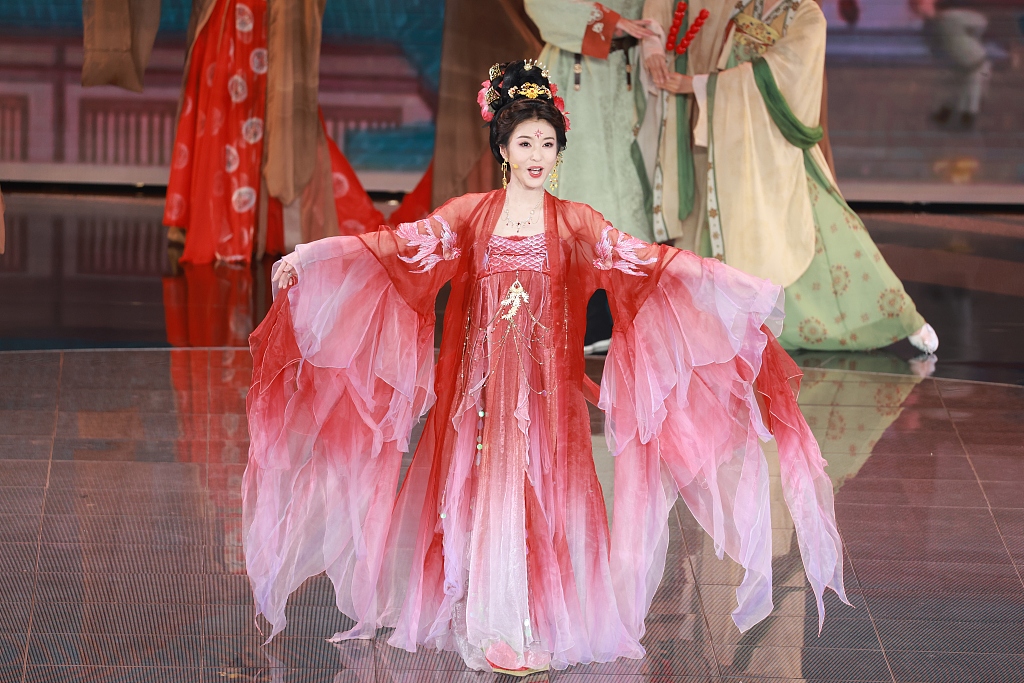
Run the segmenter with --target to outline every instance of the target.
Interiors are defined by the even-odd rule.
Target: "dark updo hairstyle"
[[[493,114],[490,124],[490,144],[492,152],[498,162],[504,161],[499,147],[508,144],[511,134],[520,123],[532,120],[545,121],[554,127],[559,152],[566,147],[566,122],[563,114],[555,104],[556,100],[546,69],[531,59],[492,66],[489,92],[492,98],[498,96],[488,105]],[[534,92],[530,84],[550,93],[532,97],[522,93]]]

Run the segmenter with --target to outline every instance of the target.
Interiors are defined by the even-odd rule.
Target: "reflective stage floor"
[[[245,349],[5,352],[0,360],[0,681],[259,681],[263,682],[492,681],[498,676],[466,671],[457,656],[422,650],[414,655],[388,647],[384,630],[373,640],[331,645],[325,639],[347,626],[324,576],[308,581],[290,601],[289,626],[269,647],[261,647],[240,547],[240,483],[247,452],[244,400],[252,367]],[[854,609],[828,599],[824,629],[819,637],[813,599],[805,583],[793,532],[778,495],[773,497],[776,608],[771,617],[742,635],[729,618],[741,574],[736,564],[715,557],[712,545],[682,505],[672,515],[667,573],[647,619],[647,658],[573,668],[528,679],[571,682],[709,681],[1024,681],[1024,387],[811,368],[800,401],[830,463],[838,521],[848,550],[846,581]],[[595,455],[607,498],[611,496],[610,465],[596,419]],[[599,358],[587,370],[600,373]]]

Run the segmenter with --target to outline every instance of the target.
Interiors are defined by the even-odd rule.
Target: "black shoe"
[[[943,107],[931,114],[930,117],[932,121],[940,125],[946,124],[950,119],[953,113],[952,109],[947,106],[943,106]]]

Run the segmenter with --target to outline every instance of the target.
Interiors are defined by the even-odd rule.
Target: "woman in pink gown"
[[[710,259],[662,245],[649,245],[614,229],[590,206],[558,200],[542,188],[565,142],[566,119],[542,65],[522,61],[493,67],[479,98],[495,154],[510,170],[508,189],[453,199],[424,220],[359,236],[334,237],[301,246],[284,259],[274,278],[286,288],[251,338],[255,377],[247,401],[252,444],[243,486],[245,558],[258,610],[278,634],[285,626],[286,598],[308,578],[325,571],[335,585],[338,608],[356,623],[335,639],[368,638],[390,626],[389,644],[414,652],[420,646],[458,651],[470,668],[520,673],[643,654],[644,619],[665,569],[669,512],[680,495],[715,543],[746,569],[733,618],[744,631],[772,610],[769,475],[760,441],[777,439],[785,498],[794,518],[807,576],[819,602],[827,586],[845,600],[841,543],[834,521],[832,490],[819,449],[795,402],[799,371],[775,340],[783,317],[781,289]],[[598,287],[607,291],[616,327],[599,388],[585,376],[582,348],[587,300]],[[586,399],[604,410],[606,436],[616,463],[612,527],[595,469]],[[451,282],[440,353],[434,361],[434,301],[443,284]],[[407,475],[398,489],[401,460],[415,423],[426,414],[426,422]]]

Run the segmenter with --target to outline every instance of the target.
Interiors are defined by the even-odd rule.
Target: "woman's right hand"
[[[669,76],[665,55],[663,54],[653,54],[645,58],[645,65],[653,80],[655,85],[659,88],[664,89]]]
[[[285,289],[293,285],[298,283],[299,271],[299,258],[295,251],[281,258],[281,264],[272,280],[281,290]]]
[[[668,92],[681,95],[684,94],[693,94],[693,77],[678,73],[669,73],[662,88]]]

